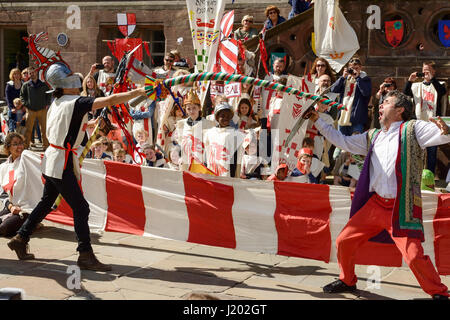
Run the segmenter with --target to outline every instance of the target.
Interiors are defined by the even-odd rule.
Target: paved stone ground
[[[103,272],[81,271],[81,289],[69,289],[73,273],[68,273],[68,267],[76,265],[77,257],[75,235],[72,228],[44,221],[44,227],[36,231],[30,243],[31,249],[37,260],[29,261],[19,261],[6,245],[8,238],[0,238],[0,288],[12,287],[24,289],[26,300],[71,300],[75,299],[92,300],[186,300],[192,292],[212,294],[220,299],[235,300],[362,300],[429,299],[428,295],[423,292],[409,269],[380,267],[381,282],[379,288],[367,288],[368,278],[372,275],[367,266],[357,266],[357,272],[359,276],[358,291],[354,294],[327,295],[322,292],[322,287],[338,277],[338,267],[336,263],[327,264],[319,261],[259,253],[255,253],[170,240],[115,233],[92,234],[94,250],[100,261],[113,265],[113,272]],[[450,277],[443,277],[444,283],[450,287]]]

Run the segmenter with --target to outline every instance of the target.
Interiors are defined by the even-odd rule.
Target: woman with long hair
[[[332,69],[327,60],[321,57],[319,57],[314,60],[310,73],[316,85],[318,84],[319,77],[325,74],[329,75],[331,79],[331,83],[335,82],[336,78]]]

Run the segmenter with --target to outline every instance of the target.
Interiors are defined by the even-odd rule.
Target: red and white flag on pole
[[[238,45],[237,40],[233,39],[228,39],[232,31],[234,20],[234,9],[224,15],[221,21],[220,30],[221,28],[221,39],[218,50],[216,58],[216,65],[214,71],[217,72],[224,72],[232,74],[236,70],[237,66],[238,52]]]
[[[117,15],[118,27],[121,32],[125,37],[129,37],[133,32],[135,30],[136,24],[136,17],[134,13],[118,13]]]
[[[222,34],[221,39],[222,40],[229,37],[232,31],[234,20],[234,10],[232,10],[224,15],[221,21],[220,29]]]

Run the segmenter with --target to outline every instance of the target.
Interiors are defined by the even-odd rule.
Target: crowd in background
[[[356,185],[364,158],[339,150],[326,141],[312,124],[308,124],[304,140],[298,151],[298,163],[295,170],[287,170],[285,163],[271,163],[275,145],[274,132],[284,128],[278,121],[283,107],[283,93],[242,84],[232,88],[238,95],[226,95],[227,82],[215,81],[204,92],[196,84],[188,86],[182,85],[172,88],[174,95],[160,101],[145,100],[129,106],[128,112],[133,120],[126,124],[132,140],[127,139],[110,116],[107,121],[99,112],[89,114],[86,140],[94,134],[96,139],[91,145],[87,158],[108,160],[187,171],[193,162],[202,165],[215,174],[245,179],[260,179],[281,180],[302,176],[302,182],[325,183],[327,175],[333,175],[333,184],[352,187]],[[321,117],[345,135],[351,135],[361,133],[370,128],[379,127],[377,106],[382,103],[385,96],[390,90],[400,90],[392,77],[388,77],[380,84],[374,100],[372,96],[372,82],[359,58],[354,56],[340,74],[336,74],[325,59],[317,57],[308,73],[304,75],[313,85],[314,93],[321,94],[330,91],[335,101],[350,107],[338,112],[336,108],[330,108]],[[39,79],[38,72],[32,66],[22,70],[15,68],[11,70],[5,93],[8,106],[8,130],[24,136],[24,148],[28,149],[40,142],[44,151],[48,146],[46,131],[46,116],[51,100],[47,84]],[[419,111],[426,102],[430,112],[416,113],[416,119],[427,120],[429,116],[441,115],[441,101],[446,92],[445,86],[435,79],[436,67],[432,61],[423,64],[423,74],[412,72],[403,91],[410,96]],[[82,80],[81,96],[102,97],[112,93],[116,74],[114,58],[105,55],[101,63],[94,63],[86,76],[80,75]],[[163,65],[152,69],[152,76],[158,79],[166,79],[188,74],[193,67],[188,60],[183,58],[177,49],[165,53]],[[286,20],[276,6],[268,6],[265,11],[267,19],[261,32],[253,27],[253,17],[246,14],[242,19],[242,25],[233,33],[237,40],[248,40]],[[288,57],[270,59],[270,72],[264,79],[286,85],[288,77],[287,66]],[[244,47],[244,54],[239,53],[237,72],[250,76],[257,76],[260,62],[256,62],[255,54]],[[289,19],[309,8],[313,1],[290,1],[292,8]],[[435,173],[437,147],[427,148],[427,169]],[[112,121],[112,129],[108,132],[94,129],[108,121]],[[186,141],[188,136],[199,137],[203,154],[196,154],[198,140]],[[231,165],[222,163],[220,159],[225,149]],[[239,145],[228,150],[226,145],[231,138]],[[201,135],[192,135],[199,122],[201,126]],[[220,151],[217,146],[218,136],[223,137]]]

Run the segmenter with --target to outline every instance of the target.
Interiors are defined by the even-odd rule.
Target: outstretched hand
[[[433,122],[441,131],[441,135],[445,135],[449,134],[449,128],[446,123],[442,120],[440,116],[438,116],[437,119],[431,118],[431,117],[429,118],[430,122]]]

